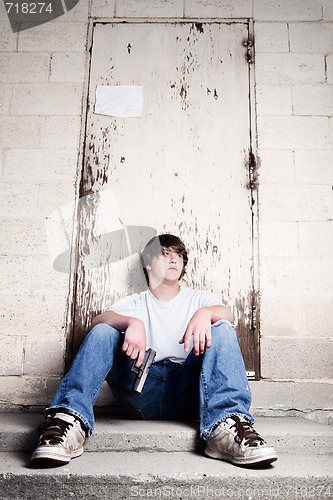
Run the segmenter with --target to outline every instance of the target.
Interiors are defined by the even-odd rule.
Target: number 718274
[[[51,3],[6,3],[6,5],[7,13],[14,12],[18,14],[20,13],[25,14],[39,14],[43,12],[46,12],[50,14],[53,12],[52,5]]]

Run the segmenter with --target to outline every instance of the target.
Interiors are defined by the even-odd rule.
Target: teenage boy
[[[83,453],[83,446],[86,436],[90,436],[94,428],[94,417],[93,408],[102,384],[106,379],[125,415],[132,418],[174,420],[200,418],[200,435],[206,442],[205,454],[210,457],[229,461],[240,466],[260,466],[269,464],[277,459],[274,449],[266,444],[252,426],[254,419],[250,413],[251,395],[236,333],[231,325],[233,318],[230,309],[222,304],[218,297],[209,291],[194,290],[179,285],[179,280],[184,276],[188,258],[184,243],[176,236],[164,234],[150,240],[141,255],[144,270],[148,284],[148,290],[117,300],[110,309],[95,317],[89,332],[46,413],[46,420],[40,427],[40,437],[39,444],[31,459],[34,466],[50,466],[63,465]],[[142,363],[147,348],[156,350],[156,357],[140,395],[132,391],[135,375],[130,369],[134,359],[138,368]]]

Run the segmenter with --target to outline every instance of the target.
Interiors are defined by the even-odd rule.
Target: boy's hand
[[[203,354],[205,350],[209,348],[211,344],[211,314],[207,308],[202,308],[197,310],[189,322],[185,334],[179,342],[180,344],[184,343],[184,348],[185,352],[188,352],[190,345],[190,340],[193,336],[193,346],[195,355]]]
[[[135,367],[139,368],[143,361],[145,353],[146,347],[146,335],[144,323],[140,319],[133,318],[130,322],[125,332],[124,342],[122,348],[123,352],[129,357],[133,360],[137,359]]]

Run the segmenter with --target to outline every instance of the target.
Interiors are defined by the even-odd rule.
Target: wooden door
[[[92,317],[109,306],[118,297],[140,291],[146,288],[137,253],[151,235],[164,232],[176,234],[184,241],[189,251],[189,262],[185,284],[191,287],[208,289],[218,294],[233,310],[247,370],[258,374],[258,358],[256,332],[252,327],[251,316],[254,297],[252,223],[252,195],[249,186],[248,162],[250,147],[249,65],[244,44],[249,32],[248,23],[192,23],[97,23],[94,27],[90,73],[84,161],[81,182],[80,224],[78,239],[78,259],[73,328],[70,355],[74,355],[89,327]],[[143,106],[141,116],[110,116],[95,103],[97,86],[119,86],[126,93],[134,87],[143,87]]]

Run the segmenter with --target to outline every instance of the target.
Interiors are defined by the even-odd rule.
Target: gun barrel
[[[134,366],[136,362],[134,360],[131,370],[138,374],[137,375],[132,390],[138,394],[140,394],[142,391],[152,363],[153,363],[156,353],[153,349],[148,349],[145,353],[144,361],[141,366],[137,370]]]
[[[140,378],[138,377],[137,376],[133,386],[133,391],[137,393],[137,394],[141,394],[145,381],[146,380],[142,377]]]

